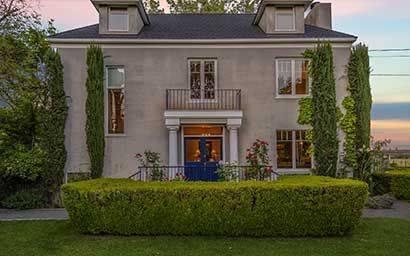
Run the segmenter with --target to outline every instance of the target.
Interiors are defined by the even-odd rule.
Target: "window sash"
[[[109,31],[128,31],[129,29],[129,18],[128,9],[126,8],[110,8],[109,10],[108,27]]]
[[[311,80],[308,73],[307,66],[305,70],[303,70],[306,64],[306,62],[309,63],[310,59],[300,58],[280,58],[276,60],[276,97],[301,97],[310,95],[311,85]],[[280,93],[281,89],[285,88],[287,87],[280,88],[279,83],[280,79],[284,77],[288,77],[290,72],[291,76],[291,84],[290,93]],[[298,78],[302,77],[302,83],[303,81],[303,76],[304,72],[306,77],[305,90],[306,93],[302,94],[297,92],[299,88],[300,84],[296,82],[298,82]],[[283,68],[285,62],[288,67],[290,62],[291,69],[289,73],[288,68],[289,67]],[[299,61],[302,65],[300,71],[296,68]],[[299,74],[300,73],[300,77],[297,77]],[[283,73],[287,73],[283,75]]]
[[[188,87],[191,91],[190,96],[191,99],[210,100],[215,100],[217,87],[217,60],[213,59],[190,59],[188,62]],[[195,88],[192,87],[193,79],[198,79],[199,75],[199,89],[198,86],[194,86]],[[213,80],[213,88],[210,89],[209,83],[206,83]],[[195,68],[193,69],[192,65],[199,64],[199,70]],[[209,68],[211,63],[211,68]]]
[[[276,147],[277,169],[292,169],[297,170],[304,169],[308,169],[312,168],[313,162],[310,156],[310,162],[309,166],[303,166],[299,167],[301,162],[300,159],[297,162],[297,158],[301,156],[297,153],[298,147],[298,143],[302,142],[307,143],[306,136],[306,130],[277,130]],[[291,153],[290,157],[291,161],[291,166],[286,166],[279,164],[278,144],[287,145],[287,146],[291,145]]]
[[[295,31],[296,29],[296,27],[295,22],[296,24],[295,16],[295,12],[293,8],[289,9],[287,8],[283,8],[285,9],[276,9],[275,14],[275,31]],[[281,24],[286,18],[290,18],[291,24]]]
[[[125,121],[126,117],[125,104],[125,85],[126,81],[125,74],[125,68],[121,66],[111,66],[106,68],[106,77],[105,96],[105,100],[106,104],[105,111],[106,123],[105,121],[106,131],[106,135],[125,135]],[[110,81],[114,80],[109,76],[122,74],[122,78],[114,85],[110,85]],[[117,74],[111,71],[118,70]]]

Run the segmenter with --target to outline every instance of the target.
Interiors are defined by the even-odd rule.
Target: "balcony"
[[[203,110],[207,111],[224,110],[241,110],[241,90],[237,89],[225,89],[203,90],[177,89],[166,89],[166,110]]]

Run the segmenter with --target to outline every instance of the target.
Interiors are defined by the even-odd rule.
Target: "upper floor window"
[[[107,93],[106,91],[107,98],[107,104],[108,134],[125,134],[125,69],[122,67],[107,67]]]
[[[189,59],[189,79],[190,99],[215,99],[216,95],[217,79],[217,61],[214,59]]]
[[[275,12],[275,30],[278,31],[295,31],[295,12],[293,8],[277,8]]]
[[[109,21],[108,19],[109,26],[109,30],[112,31],[128,31],[128,22],[129,24],[128,10],[127,8],[123,8],[113,7],[109,9]]]
[[[286,58],[282,59],[276,59],[276,73],[277,97],[283,97],[302,96],[310,94],[309,83],[309,77],[308,70],[309,60],[305,59],[291,59]]]

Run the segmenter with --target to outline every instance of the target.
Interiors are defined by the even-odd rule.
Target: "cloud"
[[[410,148],[410,121],[402,120],[376,120],[371,122],[372,131],[372,135],[375,140],[379,140],[390,139],[392,140],[391,147]]]
[[[355,16],[359,15],[368,14],[373,15],[388,16],[397,18],[402,17],[408,17],[408,10],[410,7],[410,1],[406,0],[334,0],[326,1],[326,0],[322,2],[331,2],[333,7],[333,15],[335,18]]]

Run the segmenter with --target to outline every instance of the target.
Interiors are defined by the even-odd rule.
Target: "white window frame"
[[[214,90],[217,91],[218,89],[218,62],[216,58],[189,58],[188,61],[188,89],[191,90],[191,63],[194,62],[200,62],[201,64],[200,76],[201,82],[201,98],[199,99],[191,99],[190,95],[188,100],[198,102],[196,101],[205,102],[213,102],[217,101],[218,96],[216,92],[215,93],[215,98],[213,99],[205,99],[203,94],[204,92],[205,72],[205,62],[208,61],[213,61],[215,66],[214,68],[215,70],[215,81]]]
[[[306,94],[296,94],[296,64],[295,64],[297,60],[307,61],[310,62],[310,60],[306,58],[278,58],[275,60],[276,86],[276,98],[293,98],[297,99],[309,96],[311,96],[311,83],[312,81],[309,75],[308,73],[308,93]],[[291,61],[292,85],[291,90],[292,94],[279,94],[279,62],[282,61]]]
[[[129,22],[130,24],[129,15],[129,11],[127,7],[123,7],[117,6],[119,7],[109,7],[108,14],[108,31],[115,32],[128,32],[129,30]],[[126,9],[127,20],[126,25],[126,29],[122,30],[123,29],[112,29],[111,26],[111,13],[112,9],[116,9],[117,8],[122,9]]]
[[[291,8],[291,10],[282,10],[277,8],[274,13],[275,17],[275,31],[280,32],[292,32],[296,31],[296,21],[295,8]],[[278,28],[278,14],[290,14],[290,13],[292,14],[293,24],[293,28],[291,29],[282,29]]]
[[[104,117],[105,115],[105,136],[108,137],[122,137],[126,136],[126,115],[127,117],[126,110],[126,70],[125,66],[121,65],[109,65],[105,66],[105,81],[104,85],[105,89],[104,91],[105,111]],[[124,90],[124,132],[122,133],[110,133],[109,130],[109,120],[108,116],[109,110],[109,101],[108,96],[109,98],[109,92],[108,94],[109,89],[120,89]],[[123,69],[124,71],[124,86],[122,87],[109,87],[108,85],[109,81],[108,76],[108,70],[110,69]]]
[[[297,168],[296,159],[296,132],[299,131],[303,131],[307,132],[307,130],[303,129],[277,129],[275,132],[275,138],[276,138],[275,142],[276,162],[275,161],[276,167],[278,163],[277,157],[278,159],[277,145],[278,139],[276,136],[277,132],[280,131],[292,132],[292,168],[281,168],[277,167],[278,171],[284,173],[288,172],[291,173],[309,173],[312,168],[313,170],[314,166],[313,156],[311,156],[311,168]]]

